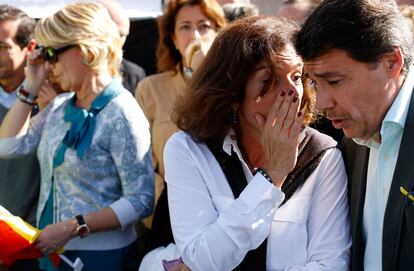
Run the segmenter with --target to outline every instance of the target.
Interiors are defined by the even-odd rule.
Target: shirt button
[[[383,158],[386,162],[389,158],[388,154],[384,154]]]
[[[387,192],[385,187],[383,187],[382,190],[383,195],[385,196]]]

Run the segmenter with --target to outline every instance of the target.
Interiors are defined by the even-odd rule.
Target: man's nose
[[[319,110],[324,111],[333,108],[335,105],[335,100],[333,96],[334,95],[331,95],[329,91],[325,90],[322,88],[318,88],[318,89],[316,92],[316,108]]]

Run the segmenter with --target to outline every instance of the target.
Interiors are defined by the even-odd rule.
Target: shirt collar
[[[0,104],[1,104],[7,108],[9,108],[13,105],[17,98],[16,93],[19,88],[23,85],[23,80],[17,87],[14,91],[10,92],[6,92],[2,86],[0,84]]]
[[[414,85],[414,68],[411,67],[403,84],[400,91],[386,115],[382,123],[382,127],[388,122],[397,124],[403,129],[405,125],[406,120],[411,96]]]
[[[384,129],[388,126],[392,125],[401,129],[404,129],[411,97],[414,86],[414,68],[410,67],[409,71],[403,84],[398,94],[382,122],[380,133],[382,137],[384,134]],[[380,144],[372,138],[368,140],[364,140],[356,138],[353,138],[354,142],[360,145],[365,145],[371,148],[379,149]]]
[[[232,128],[227,134],[224,139],[222,149],[229,155],[231,155],[232,148],[237,150],[238,148],[237,142],[234,130]]]

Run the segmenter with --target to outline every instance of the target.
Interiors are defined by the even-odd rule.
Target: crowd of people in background
[[[69,3],[50,16],[36,20],[11,4],[0,4],[0,205],[42,231],[32,245],[44,255],[39,259],[19,259],[9,267],[0,262],[0,271],[37,271],[74,270],[64,261],[57,267],[49,255],[58,251],[71,261],[82,260],[84,271],[275,270],[412,270],[414,265],[414,166],[414,98],[412,94],[414,87],[414,2],[398,0],[285,0],[274,16],[260,16],[258,7],[248,0],[230,1],[206,0],[167,0],[157,23],[159,40],[154,61],[158,72],[148,76],[143,68],[123,57],[123,48],[130,31],[130,22],[117,0]]]

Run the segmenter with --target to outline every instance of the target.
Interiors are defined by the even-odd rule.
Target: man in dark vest
[[[24,72],[26,58],[30,52],[34,49],[35,43],[32,37],[35,22],[31,19],[22,11],[14,7],[7,5],[0,5],[0,121],[2,121],[8,111],[16,100],[16,92],[22,85],[25,77]],[[0,204],[7,209],[13,214],[18,216],[35,226],[35,213],[39,190],[40,171],[35,152],[22,157],[10,159],[0,159]],[[37,261],[17,261],[9,270],[37,270]]]
[[[413,55],[414,51],[412,35],[394,0],[325,0],[309,15],[297,37],[296,47],[305,62],[305,73],[317,91],[317,107],[325,112],[335,128],[342,129],[347,138],[343,142],[345,161],[349,180],[351,228],[353,241],[352,256],[352,270],[399,271],[414,270],[414,171],[414,98],[412,94],[414,85]]]

